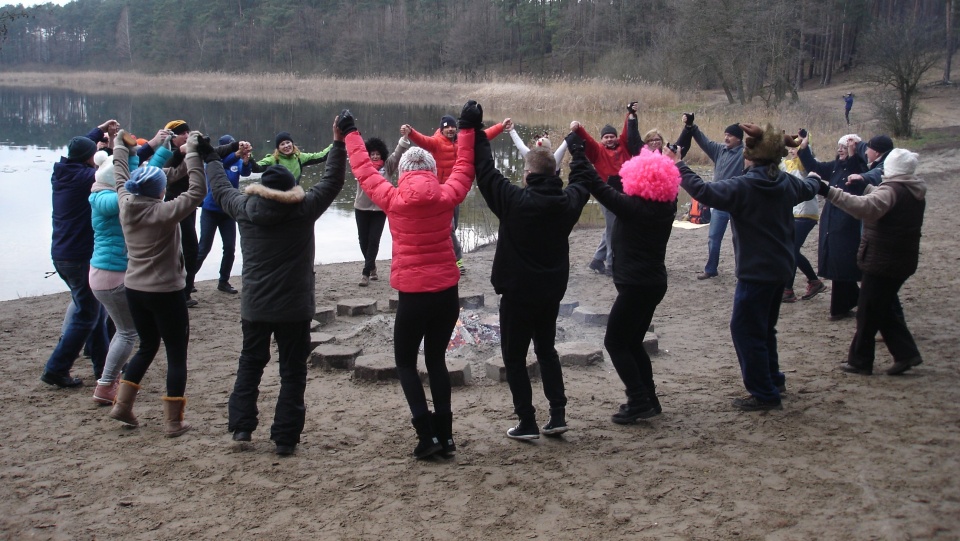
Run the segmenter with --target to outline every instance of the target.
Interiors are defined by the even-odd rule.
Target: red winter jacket
[[[354,175],[371,200],[387,214],[393,242],[393,248],[390,284],[396,290],[407,293],[443,291],[458,284],[460,276],[455,257],[450,233],[454,207],[462,202],[470,190],[474,177],[474,129],[464,129],[459,132],[456,162],[447,182],[442,185],[431,171],[401,171],[396,188],[382,176],[370,161],[363,139],[357,131],[347,135],[345,139],[350,164]]]
[[[443,134],[439,128],[432,136],[428,137],[412,129],[408,136],[412,143],[430,152],[433,156],[437,165],[437,175],[441,184],[446,182],[452,171],[457,157],[457,145]],[[503,132],[503,126],[501,122],[484,130],[488,139],[492,140]]]
[[[581,125],[575,132],[585,141],[585,152],[588,159],[594,166],[601,179],[606,183],[610,176],[618,175],[622,165],[632,157],[629,152],[628,145],[629,113],[625,119],[623,129],[619,135],[618,144],[614,149],[610,149],[593,139],[587,131]]]

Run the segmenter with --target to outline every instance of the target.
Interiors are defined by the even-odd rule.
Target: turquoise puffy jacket
[[[127,250],[119,218],[119,209],[117,193],[109,188],[93,192],[88,198],[92,209],[92,225],[94,232],[94,251],[90,262],[91,266],[102,270],[123,272],[127,270]]]

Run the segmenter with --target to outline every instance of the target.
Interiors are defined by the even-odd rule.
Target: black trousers
[[[196,209],[180,222],[181,240],[181,245],[186,273],[186,283],[184,292],[188,298],[191,294],[191,291],[194,286],[195,277],[199,269],[198,264],[199,242],[196,229]]]
[[[162,293],[144,292],[126,288],[127,299],[140,342],[139,348],[129,362],[121,378],[139,384],[155,358],[162,339],[167,355],[167,397],[184,397],[187,378],[187,349],[189,338],[189,316],[184,295],[181,290]]]
[[[518,295],[504,294],[500,301],[501,350],[509,386],[512,394],[515,412],[521,420],[532,420],[535,416],[535,409],[532,403],[532,388],[526,366],[526,358],[531,339],[539,365],[544,393],[551,409],[564,408],[567,402],[559,357],[555,348],[556,328],[560,299],[553,301],[526,299]]]
[[[386,219],[386,214],[381,211],[375,211],[355,210],[355,216],[358,232],[358,238],[361,251],[364,258],[364,267],[362,271],[362,276],[369,276],[372,270],[376,269],[376,259],[378,254],[380,242]]]
[[[875,354],[875,338],[878,331],[883,336],[884,342],[895,362],[908,361],[920,356],[917,346],[906,324],[897,293],[906,279],[887,278],[864,272],[862,281],[856,318],[857,328],[849,350],[848,363],[861,368],[873,369]]]
[[[400,292],[394,328],[394,354],[401,386],[413,417],[419,417],[429,411],[424,390],[417,371],[417,359],[421,340],[424,345],[424,355],[435,412],[449,413],[451,409],[451,384],[445,361],[445,353],[459,314],[459,302],[458,285],[439,292],[410,293]]]
[[[843,315],[858,306],[858,299],[860,291],[857,281],[847,281],[831,280],[831,292],[830,315]]]
[[[604,344],[615,368],[625,387],[627,398],[641,398],[647,393],[654,393],[655,388],[651,360],[643,346],[644,337],[651,323],[654,312],[666,293],[667,286],[643,286],[620,284],[615,284],[618,294],[609,315]]]
[[[234,389],[228,401],[228,430],[252,432],[258,427],[258,414],[257,401],[259,394],[259,387],[265,367],[270,359],[270,345],[271,335],[275,336],[278,352],[280,386],[270,438],[279,445],[294,445],[299,444],[305,421],[305,406],[304,399],[307,377],[307,360],[310,350],[310,320],[287,322],[261,322],[242,320],[243,342]]]

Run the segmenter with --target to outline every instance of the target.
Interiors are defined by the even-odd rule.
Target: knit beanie
[[[726,128],[724,133],[732,135],[738,139],[743,140],[743,131],[739,124],[734,123],[736,124],[732,124]]]
[[[286,191],[292,189],[296,184],[296,180],[292,173],[285,167],[281,165],[273,165],[266,168],[262,175],[260,180],[262,185],[268,188],[281,191]]]
[[[190,131],[189,127],[184,120],[176,120],[168,122],[165,126],[165,129],[169,130],[176,135],[180,135],[186,133]]]
[[[94,162],[98,167],[95,176],[96,182],[115,188],[116,182],[114,175],[114,163],[112,157],[102,150],[94,153]]]
[[[655,201],[667,202],[676,200],[680,183],[680,173],[673,160],[662,154],[643,147],[638,155],[625,162],[619,172],[624,193],[631,196],[636,196]]]
[[[430,171],[435,174],[437,173],[437,168],[435,160],[430,152],[420,147],[410,147],[401,157],[399,164],[399,169],[401,172],[421,170]]]
[[[609,134],[613,134],[611,135],[617,136],[617,130],[612,126],[608,124],[607,123],[600,131],[601,138],[606,135]]]
[[[235,140],[232,135],[226,134],[222,136],[221,136],[218,141],[218,145],[222,146],[224,145],[228,145],[235,142]]]
[[[445,115],[441,118],[440,127],[442,129],[449,126],[457,127],[457,123],[456,119],[450,115]]]
[[[291,136],[288,132],[284,131],[280,132],[276,135],[275,142],[275,148],[278,149],[281,144],[285,141],[289,141],[294,142]]]
[[[132,194],[159,199],[164,191],[166,187],[167,180],[163,170],[154,166],[146,165],[136,169],[131,175],[130,179],[124,184],[125,189]]]
[[[524,159],[525,169],[531,173],[548,175],[556,173],[556,161],[553,152],[550,140],[546,137],[542,137],[531,146]]]
[[[880,154],[882,154],[890,151],[894,148],[894,144],[891,138],[886,135],[879,135],[870,139],[866,146]]]
[[[884,162],[884,169],[883,176],[887,177],[899,175],[913,175],[918,167],[918,163],[919,155],[906,149],[901,148],[891,149]]]
[[[91,158],[97,151],[97,144],[90,139],[84,136],[78,136],[72,138],[68,144],[68,159],[80,162],[85,162]]]
[[[786,139],[793,138],[785,135],[782,131],[775,128],[772,124],[768,123],[765,128],[752,124],[741,124],[741,133],[745,134],[743,141],[744,148],[743,157],[751,161],[756,165],[779,163],[783,157],[787,156]]]

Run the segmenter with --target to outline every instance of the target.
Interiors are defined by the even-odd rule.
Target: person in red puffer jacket
[[[475,129],[482,129],[482,108],[474,101],[468,101],[461,114],[456,161],[445,182],[441,183],[433,156],[425,148],[415,147],[404,152],[399,164],[400,175],[396,187],[384,178],[372,163],[350,112],[345,109],[338,118],[338,127],[344,135],[351,168],[364,191],[387,215],[393,242],[393,255],[390,283],[399,293],[394,332],[394,352],[398,376],[412,414],[418,440],[413,456],[420,459],[440,453],[448,456],[455,451],[452,432],[451,387],[445,361],[445,352],[459,313],[458,281],[460,277],[450,238],[450,225],[455,207],[463,201],[470,189],[474,178],[474,149]],[[435,413],[431,415],[417,370],[417,355],[422,339]]]
[[[427,136],[418,132],[408,124],[401,126],[401,135],[408,138],[412,143],[430,152],[436,161],[437,165],[437,175],[441,184],[445,183],[452,172],[457,156],[457,137],[458,131],[457,120],[450,115],[444,115],[441,120],[440,126],[432,136]],[[451,238],[458,268],[461,274],[465,274],[462,258],[462,247],[456,235],[459,219],[459,205],[454,210],[451,232]],[[491,140],[495,138],[504,131],[504,126],[512,120],[508,118],[502,122],[490,127],[485,130],[486,137]]]

